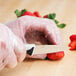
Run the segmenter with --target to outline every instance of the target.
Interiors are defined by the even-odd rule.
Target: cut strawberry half
[[[65,54],[64,55],[64,51],[60,51],[62,52],[52,53],[47,54],[47,57],[51,60],[58,60],[63,58]]]

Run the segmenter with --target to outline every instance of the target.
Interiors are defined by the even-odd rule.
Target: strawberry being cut
[[[63,58],[64,56],[64,51],[60,51],[62,52],[52,53],[47,54],[47,57],[51,60],[58,60]]]

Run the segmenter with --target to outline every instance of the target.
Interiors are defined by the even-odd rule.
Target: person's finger
[[[16,39],[14,46],[14,51],[17,57],[18,62],[19,62],[23,61],[26,56],[26,49],[21,39],[17,38]]]
[[[5,66],[3,62],[0,62],[0,71],[5,68]]]
[[[13,50],[12,45],[6,45],[6,43],[2,41],[0,43],[0,51],[1,49],[0,53],[1,59],[3,59],[2,62],[6,68],[7,65],[9,68],[14,68],[17,64],[17,59]],[[8,43],[9,43],[9,42],[8,41]],[[1,56],[1,55],[2,55],[3,56]]]
[[[5,66],[3,62],[3,56],[1,52],[1,48],[0,51],[0,72]]]
[[[37,30],[37,31],[40,31],[45,33],[45,35],[48,38],[50,42],[52,42],[52,44],[61,44],[62,42],[61,42],[62,40],[61,40],[61,35],[60,35],[60,32],[56,25],[52,20],[49,20],[49,19],[38,19],[38,18],[35,19],[35,18],[32,18],[33,19],[29,18],[29,20],[27,21],[27,24],[24,24],[27,29],[25,29],[25,35],[26,33],[29,29],[32,29],[32,30]],[[28,18],[27,18],[28,19]],[[31,19],[31,20],[30,19]]]
[[[12,68],[16,67],[17,63],[17,58],[13,50],[11,49],[9,49],[8,57],[7,55],[6,58],[4,60],[4,64],[6,64],[6,67],[11,68]]]
[[[25,31],[24,31],[26,33],[28,29],[38,30],[38,31],[44,32],[49,37],[49,39],[53,44],[61,44],[62,43],[61,36],[60,32],[55,23],[53,20],[50,20],[50,19],[36,18],[36,17],[25,16],[25,17],[22,17],[17,20],[20,21],[20,25],[22,25],[22,27],[24,27],[25,28]],[[24,26],[25,26],[25,27]]]
[[[4,42],[2,41],[0,41],[0,71],[4,68],[6,64],[4,64],[4,59],[7,55],[8,53],[8,51],[6,51],[6,46]]]
[[[13,33],[24,41],[24,32],[23,28],[24,30],[24,26],[23,26],[21,21],[18,19],[11,21],[5,24],[5,26],[6,24],[8,28],[9,27]]]
[[[62,41],[60,32],[55,23],[51,20],[50,20],[47,26],[45,24],[45,32],[47,35],[50,41],[54,43],[52,44],[62,44]],[[50,25],[51,23],[51,27]]]
[[[10,32],[9,37],[10,41],[9,44],[10,42],[9,46],[11,47],[12,46],[14,52],[17,58],[18,63],[19,62],[23,61],[23,59],[24,59],[26,55],[26,51],[22,40],[12,32],[9,30]]]

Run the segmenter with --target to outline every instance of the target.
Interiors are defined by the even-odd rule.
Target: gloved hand
[[[20,38],[22,39],[25,44],[29,43],[42,44],[54,44],[54,45],[58,44],[62,44],[62,42],[60,32],[56,25],[53,21],[53,20],[48,19],[44,18],[41,18],[29,16],[23,16],[15,20],[5,24],[16,34],[14,35],[16,35]],[[30,56],[28,57],[32,57],[44,59],[46,57],[46,53],[45,55],[40,55]]]
[[[26,51],[23,43],[21,39],[18,38],[20,37],[15,36],[15,34],[6,26],[0,23],[0,70],[1,70],[6,67],[10,68],[14,68],[17,64],[19,62],[23,61],[23,59],[24,59],[26,55]]]

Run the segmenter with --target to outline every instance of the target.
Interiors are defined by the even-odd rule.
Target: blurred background
[[[25,8],[30,11],[34,12],[35,11],[39,11],[42,16],[46,14],[52,13],[56,13],[57,16],[55,17],[62,23],[66,23],[67,24],[67,28],[66,26],[63,30],[60,31],[64,34],[62,34],[63,38],[63,41],[66,42],[67,42],[67,39],[69,42],[68,37],[72,34],[76,34],[76,0],[0,0],[0,22],[5,23],[10,21],[16,19],[16,15],[14,13],[15,10],[18,9],[20,10]]]

